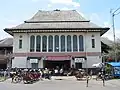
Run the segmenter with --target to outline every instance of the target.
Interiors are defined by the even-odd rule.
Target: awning
[[[56,61],[60,61],[69,60],[71,59],[71,56],[47,56],[46,60]]]
[[[120,62],[109,62],[111,63],[107,63],[114,67],[120,67]]]
[[[41,59],[41,57],[27,57],[27,60],[34,59],[42,60]]]

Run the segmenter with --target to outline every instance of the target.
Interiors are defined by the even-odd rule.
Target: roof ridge
[[[60,21],[61,20],[57,21],[50,20],[48,21],[23,21],[26,23],[48,23],[53,22],[51,23],[55,22],[53,23],[65,22],[90,22],[90,20],[82,21],[71,21],[73,20],[69,21],[62,20]]]
[[[56,10],[38,10],[38,12],[50,12],[53,11],[51,12],[58,11],[78,11],[74,9],[66,10],[54,9]]]

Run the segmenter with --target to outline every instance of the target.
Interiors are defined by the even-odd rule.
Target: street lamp
[[[120,14],[120,12],[116,13],[119,9],[120,11],[120,7],[118,8],[117,9],[113,11],[113,10],[114,9],[110,10],[110,12],[112,16],[112,23],[113,31],[114,43],[114,59],[117,63],[116,54],[116,41],[115,37],[116,39],[115,32],[115,28],[114,19],[116,15]]]

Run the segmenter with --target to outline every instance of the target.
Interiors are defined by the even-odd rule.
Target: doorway
[[[82,63],[75,63],[76,70],[77,69],[82,69]]]
[[[60,61],[54,61],[47,60],[43,61],[43,63],[44,68],[54,69],[53,68],[55,69],[58,65],[59,68],[69,69],[70,67],[70,60]]]
[[[31,63],[31,68],[34,69],[38,69],[38,63]]]

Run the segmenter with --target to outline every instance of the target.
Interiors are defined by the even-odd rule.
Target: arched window
[[[34,52],[35,50],[35,36],[32,35],[30,38],[30,52]]]
[[[73,51],[78,51],[78,48],[77,37],[75,34],[73,37]]]
[[[79,51],[84,51],[84,45],[83,36],[81,34],[79,37]]]
[[[38,35],[36,38],[36,52],[40,52],[41,50],[41,36]]]
[[[67,52],[70,52],[71,50],[71,36],[69,34],[67,37]]]
[[[47,52],[47,36],[43,36],[42,39],[42,50],[43,52]]]
[[[61,37],[61,52],[65,52],[65,36],[63,34]]]
[[[55,41],[54,45],[55,43],[54,48],[55,52],[59,52],[59,36],[57,35],[55,35],[55,39],[54,39]]]
[[[53,52],[53,36],[50,35],[48,38],[48,50],[49,52]]]

